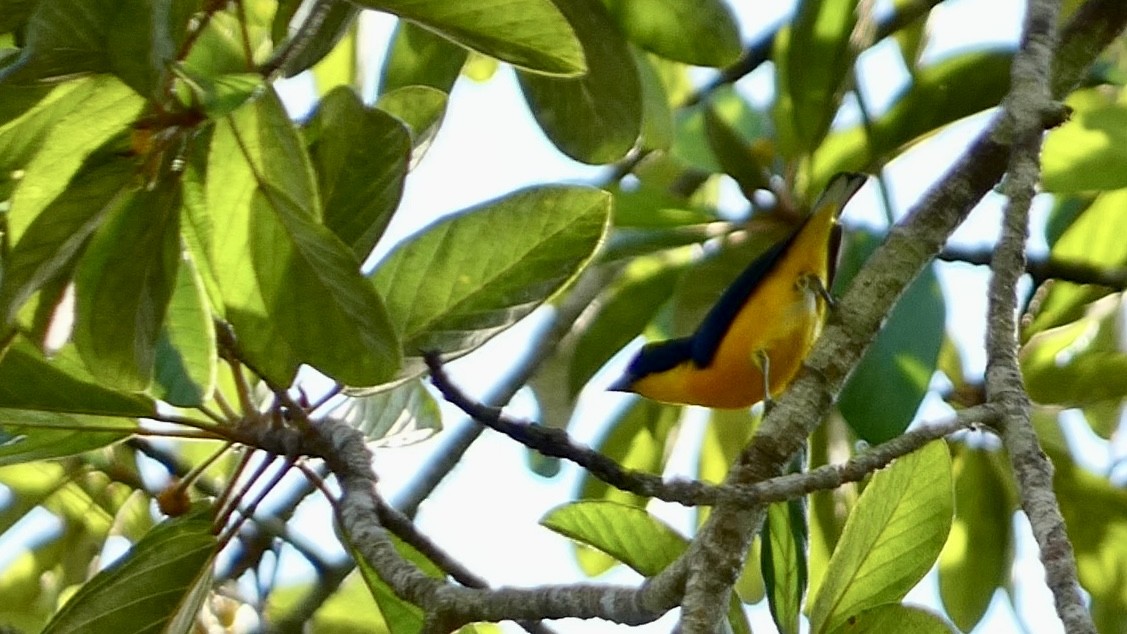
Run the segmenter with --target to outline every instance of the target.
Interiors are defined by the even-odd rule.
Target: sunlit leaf
[[[154,389],[158,398],[170,404],[183,407],[197,407],[210,398],[215,385],[217,357],[216,336],[213,319],[201,276],[193,260],[185,258],[180,263],[167,314],[157,345],[154,373]]]
[[[544,526],[571,539],[597,549],[626,564],[643,576],[655,576],[680,556],[688,545],[687,539],[665,523],[653,517],[644,508],[605,500],[584,500],[563,505],[548,512],[540,522]]]
[[[950,456],[945,441],[937,440],[898,460],[874,476],[853,509],[826,571],[824,580],[811,602],[812,631],[818,633],[829,632],[864,610],[881,604],[900,600],[932,566],[946,539],[952,521],[953,503]]]
[[[127,437],[139,428],[136,421],[122,418],[65,414],[30,410],[0,409],[0,466],[43,460],[72,455],[111,444]]]
[[[598,189],[558,186],[526,189],[437,222],[401,244],[378,265],[372,278],[402,339],[405,354],[415,356],[431,349],[451,356],[462,356],[519,320],[559,290],[586,265],[601,242],[608,223],[610,196]],[[422,371],[421,360],[416,359],[403,372],[413,375]]]
[[[1097,108],[1075,111],[1066,123],[1048,132],[1042,152],[1043,184],[1046,191],[1057,193],[1068,193],[1092,190],[1111,190],[1127,187],[1127,176],[1122,168],[1127,162],[1127,108],[1121,103]]]
[[[451,3],[444,0],[361,0],[356,3],[366,8],[389,12],[422,25],[462,45],[523,68],[548,74],[575,75],[585,71],[583,54],[574,32],[555,4],[549,0],[469,0]]]
[[[730,6],[721,0],[702,0],[688,4],[677,0],[612,0],[606,3],[619,25],[634,43],[661,56],[691,65],[721,67],[735,62],[742,50],[738,26]]]
[[[388,315],[374,289],[359,274],[359,262],[339,239],[320,223],[321,203],[317,194],[314,173],[299,136],[273,93],[242,107],[219,124],[211,144],[206,187],[208,206],[214,224],[210,260],[226,305],[227,318],[233,324],[242,349],[267,376],[279,384],[288,384],[303,361],[349,385],[372,385],[389,379],[399,366],[399,349]]]
[[[410,134],[412,150],[408,169],[413,169],[420,162],[433,141],[445,116],[448,99],[447,94],[427,86],[407,86],[382,94],[376,104],[376,108],[388,113],[404,124]]]
[[[893,603],[888,603],[864,610],[833,630],[833,634],[881,634],[894,631],[900,634],[957,634],[957,630],[941,617],[923,608]]]

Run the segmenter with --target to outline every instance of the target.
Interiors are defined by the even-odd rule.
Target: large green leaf
[[[517,73],[522,89],[540,126],[562,152],[579,161],[594,164],[608,163],[623,157],[634,145],[641,131],[642,111],[641,84],[631,51],[603,5],[597,0],[570,0],[560,5],[575,29],[587,59],[588,72],[580,78],[558,78],[526,73]]]
[[[321,211],[313,170],[300,138],[273,92],[244,106],[219,123],[212,140],[207,171],[206,199],[212,225],[211,263],[226,305],[226,316],[235,328],[241,347],[258,369],[280,385],[291,382],[299,364],[304,362],[348,385],[370,385],[390,379],[399,365],[399,349],[388,315],[373,287],[359,274],[359,263],[342,242],[320,223]]]
[[[935,561],[946,539],[952,521],[953,507],[951,463],[946,441],[937,440],[906,456],[899,458],[888,468],[877,473],[866,488],[852,511],[825,573],[824,580],[812,600],[810,617],[813,633],[831,632],[852,617],[871,607],[900,600],[923,576]]]
[[[964,445],[958,445],[954,463],[955,489],[955,515],[951,531],[939,559],[939,591],[945,611],[961,631],[972,631],[985,614],[997,588],[1004,586],[1009,578],[1013,559],[1012,528],[1012,512],[1015,506],[1004,480],[1010,477],[996,464],[1002,453],[977,449]]]
[[[585,71],[583,52],[574,32],[555,4],[549,0],[468,0],[457,2],[442,0],[358,0],[357,4],[366,8],[389,12],[422,25],[464,46],[523,68],[547,74],[576,75]]]
[[[125,0],[118,2],[113,18],[108,22],[105,49],[111,71],[141,95],[159,99],[166,80],[169,67],[176,56],[194,13],[199,9],[199,0]]]
[[[43,139],[50,131],[56,120],[76,104],[66,96],[72,91],[81,89],[88,84],[83,81],[74,81],[52,86],[0,84],[0,168],[4,173],[0,193],[6,199],[9,186],[17,182],[9,172],[21,169],[40,147]]]
[[[119,16],[119,3],[113,0],[40,0],[28,19],[19,58],[12,64],[0,70],[0,82],[29,82],[38,80],[59,79],[78,74],[108,71],[110,64],[105,42],[110,26]]]
[[[1042,152],[1043,183],[1047,192],[1068,193],[1092,190],[1109,190],[1127,187],[1127,173],[1123,168],[1127,163],[1127,106],[1118,104],[1075,111],[1068,121],[1047,134]]]
[[[722,67],[735,62],[742,50],[737,23],[730,7],[722,0],[704,0],[688,3],[677,0],[606,0],[609,9],[623,30],[634,43],[663,57],[690,65]]]
[[[773,503],[768,506],[762,532],[763,547],[761,553],[762,568],[771,614],[780,634],[799,634],[800,612],[807,582],[807,531],[803,500],[799,499]]]
[[[97,228],[106,216],[128,200],[134,168],[129,161],[116,160],[80,173],[66,190],[51,202],[42,213],[35,216],[15,243],[5,265],[3,283],[0,288],[0,321],[10,323],[24,304],[34,293],[55,280],[69,276],[69,272],[89,237]]]
[[[360,261],[367,257],[389,223],[401,196],[411,150],[411,139],[403,125],[394,117],[378,109],[365,107],[351,88],[342,86],[330,91],[321,101],[316,112],[307,125],[307,136],[310,140],[310,152],[317,175],[319,190],[323,200],[323,223],[346,244]]]
[[[867,609],[852,617],[847,623],[843,623],[833,631],[833,634],[882,634],[895,631],[899,634],[957,634],[956,630],[941,617],[923,608],[893,603],[887,603]]]
[[[643,576],[651,577],[659,573],[679,557],[688,546],[688,541],[673,528],[649,514],[644,508],[605,500],[585,500],[570,503],[551,510],[540,520],[540,524],[585,545],[599,550],[626,564]]]
[[[404,124],[410,134],[412,148],[408,169],[413,169],[421,160],[433,141],[445,116],[448,99],[447,93],[426,86],[407,86],[382,94],[374,106],[391,115]]]
[[[440,221],[397,247],[374,271],[373,281],[386,303],[407,355],[415,356],[433,349],[455,357],[469,352],[532,311],[561,288],[587,264],[604,237],[608,224],[610,196],[603,191],[582,187],[558,186],[523,190]],[[404,370],[407,375],[423,371],[418,359]]]
[[[35,346],[21,338],[15,341],[0,361],[0,407],[89,414],[100,414],[132,417],[151,415],[155,410],[154,403],[147,397],[113,390],[96,382],[71,347],[64,348],[48,360]]]
[[[198,511],[182,517],[167,521],[154,528],[121,559],[86,583],[64,606],[44,629],[44,633],[56,634],[72,632],[186,632],[192,630],[183,627],[186,614],[191,621],[205,598],[197,589],[210,585],[210,566],[218,546],[210,517]]]
[[[775,62],[777,91],[773,112],[781,150],[790,159],[810,154],[823,140],[838,109],[850,68],[857,53],[849,39],[858,19],[856,1],[822,2],[818,0],[807,0],[799,3],[792,24],[779,30],[775,37],[772,58]]]
[[[105,385],[133,391],[145,390],[151,380],[158,338],[176,281],[181,251],[179,236],[179,191],[172,186],[160,185],[155,188],[138,190],[127,202],[111,213],[90,241],[75,273],[76,296],[75,345],[91,373]]]
[[[421,608],[397,596],[391,588],[361,554],[352,542],[351,536],[344,534],[344,545],[356,562],[359,571],[377,605],[390,634],[412,634],[423,630],[425,615]],[[444,571],[418,550],[393,535],[390,538],[399,555],[428,575],[436,579],[442,579],[446,576]]]
[[[379,89],[381,95],[399,89],[414,85],[428,86],[449,94],[467,58],[467,50],[439,36],[433,32],[407,21],[399,21],[392,36],[382,70]]]
[[[63,191],[89,155],[111,138],[124,133],[144,105],[144,101],[126,85],[111,76],[100,76],[86,80],[63,96],[70,109],[53,123],[39,150],[24,167],[24,174],[12,197],[10,210],[7,215],[11,241],[18,241],[37,216]]]
[[[0,466],[51,459],[80,453],[109,445],[127,437],[140,428],[136,421],[123,418],[65,414],[32,410],[0,409]]]
[[[838,400],[840,411],[851,427],[862,439],[874,444],[886,441],[902,433],[911,422],[926,394],[937,364],[944,333],[946,310],[943,296],[933,266],[929,266],[906,290],[843,388]],[[839,268],[839,276],[834,286],[836,290],[844,289],[867,257],[880,243],[879,237],[863,232],[850,233],[848,248]]]

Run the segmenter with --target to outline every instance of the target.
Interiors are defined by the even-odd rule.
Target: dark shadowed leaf
[[[119,9],[118,2],[111,0],[40,0],[29,17],[23,37],[23,45],[18,60],[0,71],[0,82],[31,82],[41,80],[56,80],[75,75],[107,71],[111,67],[105,43],[110,25],[117,17]]]
[[[218,546],[209,513],[198,510],[182,517],[166,521],[154,528],[119,560],[86,583],[65,605],[44,629],[44,633],[57,634],[75,632],[188,632],[183,614],[194,617],[206,595],[198,592],[198,588],[210,586],[212,561]]]
[[[359,272],[359,263],[346,246],[320,222],[321,212],[313,169],[297,132],[273,92],[247,104],[218,125],[210,147],[206,196],[212,222],[211,263],[226,304],[226,313],[245,352],[268,377],[280,384],[289,384],[302,361],[342,382],[351,385],[370,385],[389,379],[399,366],[399,347],[381,299]]]
[[[199,9],[200,0],[125,0],[118,2],[113,19],[107,24],[106,51],[111,71],[141,95],[156,98],[164,85],[169,66],[175,58],[194,12]]]
[[[649,54],[632,47],[631,51],[633,55],[640,83],[642,98],[642,120],[639,145],[642,149],[655,150],[668,150],[673,142],[674,129],[672,108],[670,104],[670,96],[654,63]]]
[[[310,140],[309,148],[323,202],[323,220],[325,225],[350,248],[358,260],[364,261],[381,236],[399,202],[411,152],[411,140],[404,126],[395,118],[378,109],[365,107],[351,88],[342,86],[331,91],[322,99],[316,112],[307,125],[307,136]]]
[[[360,10],[352,3],[340,1],[330,3],[325,15],[312,31],[304,34],[309,37],[308,44],[299,50],[298,54],[289,58],[280,70],[285,77],[292,77],[312,67],[327,56],[342,39],[355,22]],[[282,44],[281,50],[285,50],[286,44]]]
[[[936,368],[943,338],[946,312],[944,298],[933,268],[929,266],[908,288],[893,309],[878,335],[850,376],[838,399],[840,411],[851,427],[860,437],[873,444],[891,439],[905,430],[917,412]],[[864,232],[854,232],[849,235],[849,244],[841,263],[833,289],[840,294],[867,257],[879,244],[880,238]]]
[[[947,537],[952,521],[953,503],[950,455],[945,441],[937,440],[897,460],[889,467],[877,473],[865,489],[851,513],[829,563],[822,583],[811,600],[810,617],[813,633],[829,632],[863,610],[885,603],[899,601],[923,576],[934,563]]]
[[[632,42],[663,57],[691,65],[720,67],[734,63],[742,51],[738,26],[730,8],[723,0],[701,0],[689,3],[678,0],[610,0],[607,4],[611,13]]]
[[[155,410],[153,402],[147,397],[118,391],[102,386],[90,375],[72,347],[66,347],[47,360],[34,345],[21,338],[15,341],[0,361],[0,407],[76,413],[113,415],[133,417],[152,414]]]
[[[588,66],[587,74],[577,78],[559,78],[518,72],[521,87],[538,123],[552,141],[562,152],[579,161],[594,164],[608,163],[621,158],[633,147],[641,131],[642,111],[641,85],[632,55],[622,35],[599,0],[574,0],[560,5],[582,43]]]
[[[382,94],[375,104],[377,108],[395,117],[406,126],[411,138],[412,150],[408,169],[413,169],[420,162],[433,141],[445,116],[448,99],[447,94],[427,86],[407,86]]]
[[[389,12],[422,25],[464,46],[523,68],[547,74],[576,75],[585,71],[583,52],[574,32],[555,4],[549,0],[467,0],[460,2],[449,2],[445,0],[359,0],[358,4],[366,8]]]
[[[382,70],[379,90],[381,95],[410,86],[428,86],[449,94],[468,56],[465,49],[433,32],[407,21],[400,20],[392,36]]]
[[[76,294],[75,345],[91,373],[105,385],[132,391],[145,390],[151,380],[158,338],[176,281],[180,258],[179,221],[179,192],[170,185],[161,185],[153,189],[141,189],[132,194],[128,201],[110,214],[101,228],[95,233],[78,264],[75,275]]]
[[[469,352],[532,311],[561,288],[586,265],[601,242],[608,225],[610,196],[604,191],[583,187],[557,186],[524,190],[439,221],[397,247],[377,266],[372,280],[384,299],[393,322],[402,339],[405,354],[412,357],[433,349],[455,357]],[[422,372],[422,363],[417,359],[403,371],[408,375]]]

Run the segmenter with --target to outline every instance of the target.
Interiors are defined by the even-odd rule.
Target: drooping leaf
[[[565,154],[579,161],[592,164],[608,163],[621,158],[633,147],[640,133],[642,118],[642,100],[640,79],[629,48],[600,0],[572,0],[560,5],[575,29],[587,60],[587,74],[576,78],[558,78],[523,72],[518,73],[520,85],[538,123],[555,145]]]
[[[1093,190],[1112,190],[1127,187],[1127,179],[1121,167],[1127,163],[1127,107],[1119,103],[1105,106],[1075,111],[1068,121],[1047,134],[1042,152],[1043,184],[1046,191],[1057,193],[1072,193]]]
[[[707,101],[679,111],[676,122],[676,136],[672,155],[692,168],[709,173],[729,173],[739,182],[757,186],[763,179],[762,171],[770,159],[772,152],[761,153],[757,148],[766,143],[771,135],[772,125],[766,114],[751,106],[743,95],[731,87],[716,90]],[[753,161],[745,166],[742,161]]]
[[[157,346],[154,373],[154,390],[157,397],[170,404],[181,407],[198,407],[211,397],[216,381],[217,351],[215,327],[202,279],[194,261],[189,258],[183,258],[177,270],[177,278]]]
[[[955,490],[955,515],[950,534],[939,557],[939,590],[945,612],[962,631],[972,631],[983,617],[997,589],[1007,583],[1013,562],[1012,519],[1013,502],[1002,480],[1010,476],[996,466],[997,454],[958,444],[954,462]]]
[[[619,25],[632,41],[643,48],[663,57],[690,65],[721,67],[735,62],[742,50],[737,23],[730,7],[721,0],[704,0],[687,4],[676,0],[611,0],[606,4]]]
[[[711,106],[704,110],[705,131],[711,150],[722,169],[737,182],[746,198],[751,200],[755,190],[767,188],[770,175],[749,142],[738,132]]]
[[[109,139],[123,133],[141,110],[144,101],[126,85],[111,76],[101,76],[87,80],[63,97],[70,109],[52,124],[50,131],[42,141],[41,148],[24,167],[24,174],[12,197],[10,209],[7,214],[11,241],[18,241],[25,231],[50,202],[66,189],[70,180],[79,170],[88,156]]]
[[[0,409],[0,466],[45,460],[72,455],[109,445],[127,437],[139,428],[136,421],[122,418],[84,415],[76,415],[30,410]]]
[[[548,512],[539,522],[543,526],[604,553],[629,566],[640,574],[649,577],[658,574],[681,555],[688,545],[688,541],[673,528],[649,514],[644,508],[605,500],[583,500],[557,507]]]
[[[101,572],[83,586],[53,618],[43,632],[52,634],[98,631],[162,632],[167,631],[186,632],[181,614],[196,615],[204,597],[196,590],[202,586],[210,586],[210,565],[217,551],[217,540],[212,531],[212,521],[206,512],[199,511],[162,523],[153,529],[117,562]],[[180,622],[181,627],[171,627]]]
[[[655,64],[648,54],[632,47],[631,51],[633,55],[640,83],[642,99],[642,119],[639,143],[640,149],[653,150],[668,150],[673,142],[674,130],[673,115],[669,94],[664,85]]]
[[[151,380],[159,335],[176,281],[180,258],[178,190],[170,186],[159,186],[154,189],[142,189],[132,193],[128,201],[110,214],[101,228],[95,233],[78,265],[75,276],[76,292],[75,344],[88,369],[103,384],[131,391],[144,390]]]
[[[0,312],[3,322],[11,322],[19,310],[32,295],[51,282],[69,273],[87,240],[107,215],[115,210],[128,199],[134,168],[129,162],[117,160],[101,165],[79,174],[67,189],[51,202],[42,213],[34,217],[15,243],[5,266],[3,284],[0,288]]]
[[[350,536],[344,534],[344,544],[357,564],[357,567],[380,611],[390,634],[410,634],[421,631],[424,625],[425,615],[421,608],[397,596],[390,587],[360,553],[356,548]],[[427,558],[424,554],[395,536],[391,536],[391,542],[400,555],[432,578],[441,579],[445,577],[443,570]]]
[[[433,32],[405,20],[400,20],[392,34],[387,55],[382,69],[379,90],[381,96],[396,90],[412,86],[428,86],[444,93],[450,92],[466,60],[467,54],[465,49]]]
[[[848,74],[857,53],[849,38],[857,22],[857,1],[835,2],[805,1],[799,4],[792,22],[776,34],[772,56],[776,69],[777,97],[772,111],[782,153],[789,158],[801,157],[810,153],[822,142],[838,109]]]
[[[360,430],[369,441],[378,441],[378,446],[401,446],[425,440],[441,429],[441,415],[437,403],[420,379],[412,379],[392,388],[363,396],[350,397],[333,411],[331,415]]]
[[[274,93],[246,104],[218,125],[210,146],[206,197],[213,224],[210,263],[223,295],[228,320],[233,325],[244,353],[270,378],[281,385],[290,383],[299,363],[305,362],[347,385],[371,385],[390,379],[399,365],[399,348],[386,310],[372,287],[359,273],[359,263],[342,242],[320,223],[321,211],[313,170],[298,134]]]
[[[310,139],[310,152],[317,175],[319,190],[323,200],[323,223],[351,249],[360,262],[367,257],[389,223],[401,197],[411,150],[411,140],[406,130],[395,118],[378,109],[365,107],[351,88],[342,86],[333,90],[322,99],[314,115],[307,125],[307,135]]]
[[[347,2],[331,2],[324,16],[311,32],[303,34],[308,40],[308,44],[299,50],[299,54],[287,59],[287,63],[279,69],[283,76],[292,77],[312,67],[325,58],[342,41],[353,26],[360,11],[354,4]]]
[[[437,222],[400,245],[379,264],[373,274],[373,283],[383,297],[407,356],[433,349],[455,357],[469,352],[532,311],[561,288],[587,264],[603,238],[608,224],[610,196],[598,189],[564,186],[526,189]],[[421,360],[416,359],[403,370],[406,375],[422,372]]]
[[[763,548],[761,552],[762,569],[772,617],[781,634],[799,634],[800,613],[807,580],[806,558],[807,532],[803,501],[800,499],[773,503],[768,506],[762,532]]]
[[[523,68],[542,73],[569,76],[582,73],[585,69],[583,52],[568,21],[551,0],[477,0],[453,3],[442,0],[362,0],[357,3],[366,8],[389,12],[424,26],[464,46]]]
[[[829,632],[868,608],[900,600],[932,566],[946,539],[952,521],[953,505],[950,456],[945,441],[937,440],[895,461],[893,465],[877,473],[866,488],[852,511],[825,573],[824,580],[812,600],[810,617],[813,633]]]
[[[57,412],[133,417],[151,415],[155,410],[155,405],[149,398],[108,388],[95,381],[71,347],[64,348],[47,360],[36,347],[20,337],[12,345],[0,361],[0,407],[19,409],[30,409]]]
[[[946,313],[944,298],[933,267],[929,266],[908,288],[893,309],[876,338],[850,376],[838,399],[839,409],[851,428],[863,439],[874,444],[886,441],[902,433],[911,422],[923,400],[936,367],[944,333]],[[849,242],[840,266],[834,287],[840,294],[867,257],[880,243],[879,237],[863,232],[855,232],[849,235]]]

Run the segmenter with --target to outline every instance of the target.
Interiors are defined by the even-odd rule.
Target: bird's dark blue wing
[[[751,295],[781,258],[802,229],[803,224],[784,240],[772,246],[751,263],[724,292],[718,301],[707,314],[698,328],[691,337],[691,358],[697,367],[706,367],[711,364],[723,339],[737,316]]]

